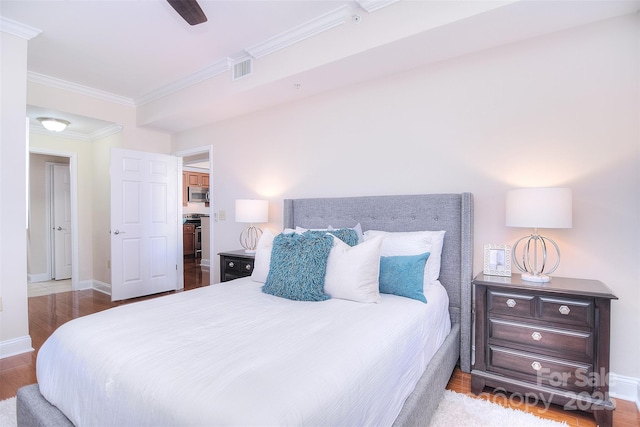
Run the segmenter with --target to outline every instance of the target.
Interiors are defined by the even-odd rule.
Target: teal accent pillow
[[[315,235],[319,235],[329,233],[335,236],[347,244],[352,247],[358,244],[359,238],[356,230],[349,228],[344,228],[342,229],[313,230],[306,230],[305,233],[312,233]]]
[[[280,234],[274,238],[269,271],[262,292],[296,301],[323,301],[331,298],[324,293],[324,280],[328,256],[333,244],[333,237],[324,233],[306,233],[302,234],[293,233],[289,234]]]
[[[381,293],[392,294],[418,300],[427,303],[423,290],[424,274],[425,265],[430,253],[428,252],[419,255],[403,256],[384,256],[380,257],[380,267],[379,284]]]

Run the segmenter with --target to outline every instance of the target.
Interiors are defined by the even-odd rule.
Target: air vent
[[[233,79],[234,81],[252,74],[252,60],[253,59],[249,58],[238,62],[233,65]]]

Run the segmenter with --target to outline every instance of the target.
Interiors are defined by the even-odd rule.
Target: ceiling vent
[[[248,58],[237,62],[233,65],[233,81],[234,81],[252,74],[252,58]]]

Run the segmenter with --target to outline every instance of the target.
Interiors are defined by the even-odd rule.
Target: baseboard
[[[609,387],[610,395],[613,397],[629,401],[634,402],[640,411],[640,378],[637,378],[619,375],[614,373],[609,373]]]
[[[93,280],[91,288],[97,291],[104,293],[108,295],[111,295],[111,284],[103,282],[97,280]]]
[[[33,283],[43,282],[52,280],[49,274],[47,273],[40,273],[36,274],[28,274],[28,282]]]
[[[20,337],[11,339],[3,341],[0,341],[0,359],[17,355],[33,351],[32,342],[31,337],[28,335]]]
[[[93,287],[93,280],[89,279],[90,280],[82,280],[78,281],[77,285],[77,289],[74,290],[81,290],[92,289]]]

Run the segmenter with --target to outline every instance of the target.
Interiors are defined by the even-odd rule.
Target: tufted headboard
[[[446,230],[443,247],[440,277],[440,281],[447,290],[450,301],[449,309],[452,323],[459,323],[461,328],[460,359],[461,369],[466,372],[470,372],[471,352],[471,296],[473,232],[473,198],[471,193],[441,194],[349,197],[332,198],[284,199],[284,227],[325,228],[330,225],[335,228],[352,227],[359,222],[364,230],[402,231]]]

